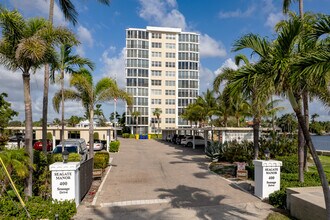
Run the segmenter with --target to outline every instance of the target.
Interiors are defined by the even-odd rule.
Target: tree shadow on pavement
[[[254,217],[255,218],[257,214],[253,213],[247,212],[244,208],[242,209],[232,206],[228,204],[220,203],[225,197],[224,195],[220,195],[214,196],[209,191],[202,189],[194,187],[190,187],[185,185],[180,185],[173,189],[158,189],[156,190],[163,193],[159,195],[159,199],[171,199],[171,206],[174,208],[186,208],[193,209],[196,213],[196,217],[199,219],[230,219],[235,218],[244,219],[244,216]]]

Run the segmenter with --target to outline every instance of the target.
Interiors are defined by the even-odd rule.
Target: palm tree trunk
[[[303,94],[303,99],[304,115],[305,121],[307,128],[308,132],[309,130],[309,101],[308,97],[309,97],[308,91],[304,91]],[[304,171],[308,171],[307,161],[308,147],[306,143],[304,141],[304,146],[303,161],[303,165]]]
[[[302,129],[300,125],[298,125],[298,162],[299,166],[298,175],[299,182],[304,182],[304,150],[305,142],[304,135],[302,131]]]
[[[158,121],[158,125],[157,138],[158,138],[160,130],[160,128],[159,117],[158,119],[157,123]]]
[[[64,137],[64,72],[65,71],[61,70],[61,128],[60,137],[62,145],[62,152],[64,151],[64,147],[63,143]]]
[[[89,118],[89,154],[90,158],[93,158],[94,156],[94,148],[93,150],[94,144],[94,121],[93,119],[94,115],[94,111],[93,107],[95,106],[91,105],[90,104],[90,108],[89,113],[90,111]]]
[[[47,127],[48,109],[48,102],[49,84],[49,65],[47,64],[45,65],[44,80],[44,87],[43,102],[43,106],[42,129],[42,150],[46,155],[47,151]]]
[[[24,95],[25,113],[25,145],[26,151],[30,158],[31,164],[33,164],[33,148],[32,143],[33,137],[32,116],[32,108],[30,90],[30,75],[27,70],[22,74],[23,80]],[[31,197],[32,195],[32,179],[33,171],[32,167],[29,167],[29,175],[25,180],[25,190],[24,188],[25,195]]]
[[[253,120],[253,137],[254,153],[254,160],[257,160],[258,159],[259,149],[259,135],[260,125],[260,121],[258,117],[254,117]]]
[[[326,176],[324,172],[323,167],[316,152],[316,150],[312,142],[310,134],[305,123],[304,117],[301,112],[299,108],[294,108],[297,118],[304,135],[306,141],[312,156],[318,172],[321,182],[325,201],[326,209],[326,219],[330,219],[330,192],[328,182]]]

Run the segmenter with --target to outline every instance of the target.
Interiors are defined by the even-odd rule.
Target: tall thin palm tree
[[[47,144],[47,128],[48,108],[48,104],[49,82],[49,78],[50,80],[49,71],[49,64],[45,64],[44,79],[44,84],[43,105],[43,113],[42,134],[42,142],[43,150],[46,154],[47,148],[46,149]],[[66,20],[70,21],[74,26],[77,22],[77,16],[78,14],[71,0],[58,0],[58,1],[60,8],[63,13]],[[49,21],[52,25],[53,23],[54,11],[54,7],[55,1],[53,0],[48,0],[50,1],[49,6]],[[103,4],[108,5],[110,4],[110,0],[98,0],[99,2]]]
[[[159,108],[155,108],[154,112],[153,110],[153,115],[156,116],[157,120],[158,127],[157,132],[157,137],[158,139],[158,135],[160,131],[160,122],[159,118],[160,120],[160,116],[162,112],[163,111]]]
[[[64,97],[64,76],[66,73],[71,74],[77,73],[80,67],[81,68],[86,66],[90,68],[92,71],[94,68],[94,64],[88,59],[72,54],[72,46],[71,46],[67,44],[62,44],[60,47],[60,53],[58,58],[56,62],[54,62],[51,66],[51,70],[53,77],[55,73],[56,72],[60,72],[60,80],[62,95],[61,97]],[[64,128],[65,124],[64,113],[65,113],[64,106],[64,99],[62,99],[61,102],[61,130],[60,137],[61,143],[63,143],[64,135]]]
[[[135,133],[138,134],[138,117],[142,114],[138,111],[133,111],[131,114],[131,116],[135,119],[136,127]]]
[[[0,9],[0,26],[2,30],[2,39],[0,43],[0,63],[7,67],[8,69],[13,71],[20,70],[22,71],[24,93],[25,113],[25,144],[27,152],[30,157],[31,163],[33,163],[32,128],[32,108],[30,90],[30,72],[40,68],[42,64],[54,62],[55,54],[54,46],[65,39],[69,40],[73,43],[76,42],[74,35],[68,30],[64,28],[58,28],[54,27],[48,22],[45,19],[37,18],[26,20],[16,11],[9,11],[5,9]],[[32,196],[32,175],[33,171],[31,166],[29,177],[26,182],[25,192],[27,196]]]
[[[71,100],[80,101],[82,105],[88,113],[89,125],[89,142],[92,147],[94,143],[94,109],[96,105],[102,102],[110,101],[115,98],[121,99],[126,101],[129,106],[132,101],[131,97],[122,89],[118,88],[118,86],[114,80],[108,77],[103,78],[94,85],[92,75],[85,69],[81,69],[81,70],[73,74],[70,81],[70,86],[72,86],[76,89],[65,89],[63,93],[59,91],[54,95],[53,100],[53,105],[55,110],[59,112],[60,103],[62,99],[62,93],[65,100]],[[94,157],[94,152],[93,148],[89,148],[90,157]]]

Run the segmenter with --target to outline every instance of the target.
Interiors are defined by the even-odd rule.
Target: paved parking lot
[[[196,150],[164,142],[151,140],[120,139],[121,145],[119,153],[111,154],[113,158],[111,170],[105,179],[94,201],[94,206],[88,206],[82,205],[78,207],[78,212],[74,219],[264,219],[271,211],[272,206],[262,202],[252,195],[241,190],[234,184],[208,171],[209,160],[204,156],[202,148]]]

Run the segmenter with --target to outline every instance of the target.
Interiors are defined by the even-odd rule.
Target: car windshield
[[[64,148],[70,153],[77,153],[77,146],[65,146]],[[56,146],[56,147],[53,151],[53,153],[62,153],[62,146]]]

